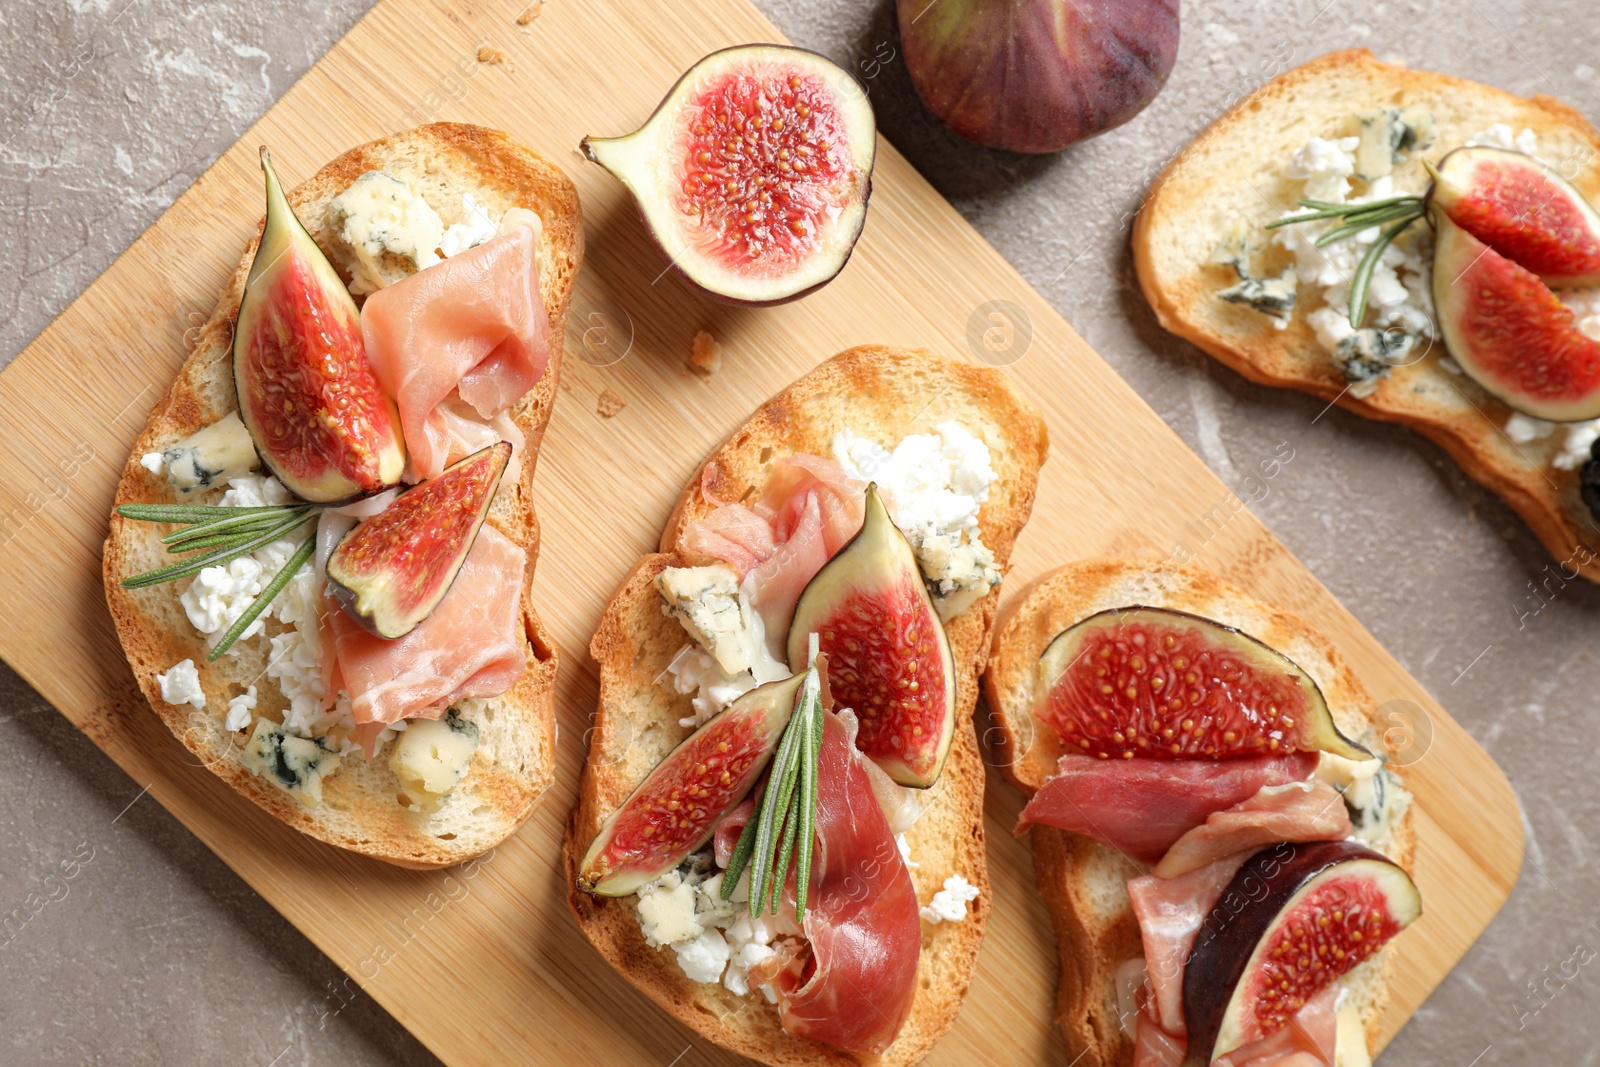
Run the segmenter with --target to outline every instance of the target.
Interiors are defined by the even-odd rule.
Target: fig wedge
[[[740,697],[694,732],[654,768],[604,824],[585,855],[576,881],[579,889],[602,896],[625,896],[672,870],[709,841],[719,821],[748,795],[769,763],[794,710],[806,674],[802,673],[760,686]]]
[[[1056,636],[1040,658],[1038,718],[1057,732],[1073,751],[1099,758],[1183,759],[1286,755],[1302,751],[1326,751],[1351,759],[1368,759],[1372,754],[1340,734],[1317,683],[1294,662],[1247,634],[1203,617],[1162,608],[1135,605],[1094,613]]]
[[[467,457],[398,496],[385,510],[359,523],[335,546],[326,564],[329,590],[348,614],[373,635],[390,640],[405,636],[431,614],[452,584],[475,541],[512,451],[510,443],[500,442]]]
[[[1430,201],[1459,226],[1503,256],[1541,278],[1548,285],[1556,287],[1600,286],[1600,215],[1580,191],[1547,164],[1520,152],[1483,146],[1469,146],[1453,150],[1442,159],[1436,170]]]
[[[585,137],[580,149],[628,187],[651,234],[672,267],[709,296],[736,304],[767,305],[794,299],[828,282],[842,270],[864,225],[875,151],[875,121],[865,93],[849,74],[815,52],[765,43],[724,49],[704,57],[679,79],[643,127],[623,137]]]
[[[787,638],[787,654],[791,670],[801,671],[807,663],[809,634],[816,632],[829,663],[828,681],[835,706],[853,708],[860,725],[856,743],[859,750],[882,767],[899,784],[922,789],[932,785],[941,773],[953,737],[955,716],[955,666],[939,616],[931,600],[911,546],[889,516],[874,485],[868,485],[862,529],[810,581],[799,598]]]
[[[1503,255],[1460,226],[1436,204],[1432,212],[1435,229],[1432,288],[1440,332],[1452,357],[1476,382],[1513,409],[1537,418],[1555,422],[1581,421],[1600,417],[1600,344],[1579,330],[1573,313],[1536,274]]]
[[[1421,899],[1409,874],[1383,855],[1350,841],[1278,844],[1255,854],[1239,870],[1200,929],[1183,974],[1183,1010],[1188,1032],[1188,1052],[1183,1067],[1206,1067],[1216,1058],[1282,1030],[1305,1003],[1378,950],[1421,914]]]
[[[295,215],[263,147],[260,156],[266,184],[266,221],[238,312],[233,345],[233,368],[240,415],[264,463],[291,493],[314,504],[338,504],[398,485],[407,459],[394,402],[382,392],[364,349],[358,310],[343,281]]]

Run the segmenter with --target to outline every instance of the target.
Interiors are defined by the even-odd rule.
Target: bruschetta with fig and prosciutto
[[[555,651],[529,600],[538,543],[531,477],[556,390],[566,311],[583,252],[576,189],[556,166],[496,130],[440,122],[352,149],[287,193],[263,148],[267,215],[169,392],[154,408],[120,481],[104,554],[104,589],[138,686],[173,733],[215,773],[274,816],[319,839],[403,866],[453,865],[490,849],[524,821],[553,776]]]
[[[1076,563],[1044,577],[1008,605],[982,685],[1006,775],[1030,797],[1019,824],[1033,839],[1036,880],[1052,914],[1061,960],[1058,1014],[1073,1063],[1106,1067],[1345,1067],[1369,1063],[1392,958],[1386,944],[1421,913],[1421,900],[1407,871],[1414,851],[1411,801],[1375,723],[1372,699],[1333,647],[1297,617],[1265,605],[1198,568],[1108,558]]]
[[[971,722],[1003,574],[1031,507],[1047,444],[1043,422],[999,371],[918,352],[864,345],[831,358],[772,399],[718,448],[682,493],[660,542],[622,581],[590,646],[600,668],[599,706],[564,852],[572,905],[586,936],[613,966],[664,1008],[714,1042],[768,1064],[917,1063],[953,1021],[970,979],[989,909],[982,820],[985,771]]]

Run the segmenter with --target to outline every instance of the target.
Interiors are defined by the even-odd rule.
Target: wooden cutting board
[[[601,1063],[737,1062],[665,1016],[606,967],[581,939],[566,907],[558,853],[596,696],[596,670],[585,649],[604,601],[636,558],[653,547],[675,495],[712,446],[763,400],[829,354],[869,340],[1001,362],[1047,416],[1053,449],[1006,587],[1013,590],[1056,564],[1094,554],[1190,555],[1257,593],[1319,621],[1385,708],[1385,727],[1400,731],[1420,812],[1416,873],[1428,910],[1396,945],[1401,965],[1383,1027],[1387,1041],[1460,957],[1511,892],[1524,848],[1518,805],[1501,771],[1164,424],[890,146],[881,147],[866,233],[843,275],[816,295],[779,309],[741,310],[710,304],[667,275],[620,186],[575,151],[581,136],[633,130],[687,65],[715,47],[781,37],[743,0],[638,5],[612,0],[453,3],[381,2],[0,376],[0,655],[448,1064]],[[589,248],[566,341],[568,356],[535,487],[545,537],[533,591],[561,650],[559,776],[528,825],[488,857],[452,872],[410,873],[324,847],[287,829],[229,791],[172,739],[135,690],[101,597],[99,556],[115,482],[149,408],[164,392],[262,211],[256,145],[270,143],[286,183],[300,180],[350,145],[437,118],[500,126],[567,168],[582,196]],[[963,1013],[928,1063],[1066,1063],[1065,1049],[1051,1019],[1056,970],[1047,913],[1034,894],[1028,847],[1010,834],[1021,799],[994,775],[987,804],[995,915]],[[707,380],[684,369],[692,335],[705,327],[727,350],[723,371]]]

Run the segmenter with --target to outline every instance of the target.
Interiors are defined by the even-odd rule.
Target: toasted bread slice
[[[1017,787],[1031,795],[1053,772],[1064,747],[1058,736],[1032,718],[1040,657],[1053,637],[1086,616],[1111,608],[1140,605],[1181,610],[1233,626],[1289,657],[1316,680],[1341,731],[1377,753],[1386,743],[1374,726],[1374,702],[1335,648],[1296,616],[1261,603],[1198,567],[1172,567],[1152,561],[1101,559],[1072,564],[1043,577],[1007,605],[983,682],[984,698],[995,726],[997,762]],[[1098,1067],[1125,1067],[1133,1061],[1133,1041],[1122,1028],[1115,979],[1117,966],[1142,954],[1141,936],[1124,886],[1141,870],[1119,853],[1080,835],[1038,825],[1029,830],[1034,849],[1036,881],[1051,913],[1061,961],[1057,1012],[1073,1062]],[[1387,948],[1345,978],[1371,1042],[1386,992],[1391,953]],[[1409,798],[1404,810],[1374,847],[1409,870],[1416,846]]]
[[[911,351],[863,345],[826,361],[766,403],[719,447],[683,492],[666,525],[659,553],[644,557],[609,603],[590,648],[600,667],[600,695],[577,805],[572,813],[564,854],[569,884],[574,884],[585,851],[603,823],[651,769],[690,732],[677,721],[690,713],[689,700],[661,682],[668,663],[689,640],[678,620],[664,616],[652,579],[665,567],[692,565],[682,548],[683,531],[715,507],[706,497],[732,501],[764,486],[775,461],[798,452],[830,457],[832,436],[847,429],[891,447],[902,438],[954,419],[987,443],[997,478],[980,513],[980,531],[1002,571],[1030,511],[1048,440],[1041,418],[999,371]],[[981,891],[966,921],[924,926],[917,992],[910,1017],[894,1043],[875,1062],[885,1066],[917,1063],[952,1023],[968,986],[990,906],[983,836],[984,769],[972,723],[979,678],[986,661],[999,592],[994,591],[945,624],[957,672],[957,726],[946,769],[924,799],[924,813],[907,835],[918,869],[911,871],[919,901],[926,905],[948,876],[959,874]],[[739,997],[717,984],[700,984],[684,976],[670,949],[651,949],[642,936],[634,898],[598,898],[574,889],[569,899],[585,934],[611,965],[678,1019],[718,1044],[771,1065],[849,1064],[857,1057],[782,1030],[777,1010],[758,995]]]
[[[556,395],[566,312],[583,253],[576,188],[554,164],[495,130],[439,122],[349,150],[288,195],[294,210],[326,253],[332,248],[325,217],[327,203],[368,170],[385,170],[408,178],[448,224],[461,220],[463,194],[469,194],[496,219],[513,206],[531,209],[544,221],[538,253],[541,293],[552,326],[549,369],[512,412],[528,443],[519,478],[499,486],[487,521],[527,551],[521,615],[525,631],[526,672],[513,688],[495,699],[465,701],[459,712],[478,726],[480,742],[469,773],[431,816],[409,812],[397,803],[398,780],[382,757],[369,762],[350,754],[324,783],[321,804],[307,804],[241,764],[242,736],[223,729],[227,700],[254,684],[258,692],[257,714],[272,717],[288,703],[266,671],[267,637],[285,627],[269,621],[266,634],[235,646],[237,651],[207,664],[208,645],[187,619],[177,597],[184,582],[126,591],[119,580],[170,562],[158,540],[165,528],[112,516],[104,553],[104,585],[119,636],[142,692],[173,733],[201,762],[239,792],[283,821],[323,841],[407,867],[442,867],[462,862],[496,845],[524,822],[553,776],[555,646],[534,611],[529,592],[540,539],[531,493],[538,446]],[[116,503],[180,503],[168,480],[141,467],[140,459],[237,409],[230,356],[234,322],[259,237],[259,229],[168,394],[156,404],[131,453],[116,495]],[[184,658],[195,661],[208,702],[203,709],[163,702],[156,676]],[[212,504],[220,491],[213,489],[181,501]]]
[[[1551,553],[1592,580],[1600,580],[1600,529],[1578,495],[1578,471],[1551,468],[1561,433],[1527,443],[1512,442],[1503,429],[1512,411],[1463,374],[1448,372],[1442,342],[1416,363],[1391,370],[1369,396],[1356,397],[1305,318],[1321,301],[1308,300],[1305,285],[1287,329],[1278,330],[1267,315],[1220,299],[1217,292],[1236,281],[1230,268],[1209,259],[1237,225],[1264,246],[1264,226],[1295,206],[1296,188],[1282,173],[1292,154],[1311,138],[1354,135],[1356,111],[1419,105],[1433,114],[1439,131],[1432,147],[1395,166],[1395,194],[1420,194],[1429,182],[1421,157],[1433,160],[1496,123],[1535,133],[1540,157],[1551,162],[1593,201],[1600,193],[1600,133],[1574,109],[1545,95],[1523,98],[1474,82],[1382,63],[1362,49],[1328,54],[1282,74],[1233,107],[1171,162],[1157,180],[1133,227],[1133,249],[1140,283],[1161,324],[1255,382],[1307,391],[1370,418],[1406,424],[1444,447],[1469,476],[1504,498],[1520,514]],[[1256,275],[1275,274],[1290,261],[1287,251],[1271,247],[1258,263]]]

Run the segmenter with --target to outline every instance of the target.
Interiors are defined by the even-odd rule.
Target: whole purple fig
[[[921,100],[943,124],[960,136],[987,147],[1030,153],[1051,152],[1124,123],[1144,108],[1162,87],[1176,57],[1179,37],[1178,0],[896,0],[907,68]]]

